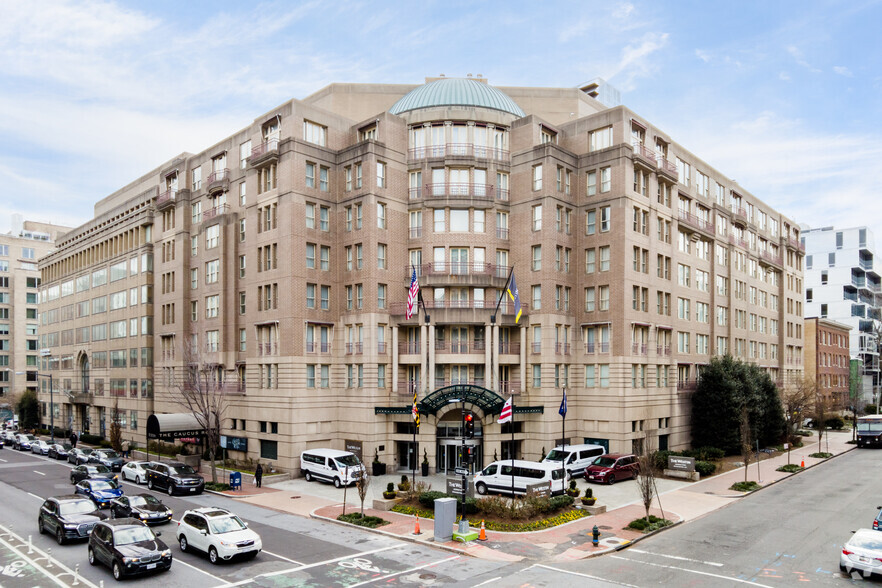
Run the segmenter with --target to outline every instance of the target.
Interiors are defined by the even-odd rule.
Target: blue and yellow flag
[[[512,273],[507,292],[514,304],[515,322],[518,323],[522,313],[521,304],[518,290],[513,272]]]

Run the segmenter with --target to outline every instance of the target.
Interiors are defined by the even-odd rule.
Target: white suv
[[[177,537],[182,553],[192,548],[207,553],[211,562],[216,564],[223,560],[229,560],[235,557],[253,558],[262,550],[262,541],[257,533],[249,529],[247,524],[237,516],[226,509],[214,507],[204,507],[186,511],[180,521],[177,530]]]

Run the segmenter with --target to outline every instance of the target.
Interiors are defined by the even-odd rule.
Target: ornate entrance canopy
[[[470,404],[479,408],[487,415],[500,413],[504,403],[504,399],[493,391],[480,386],[465,384],[459,384],[440,388],[429,394],[418,405],[420,413],[435,415],[443,407],[453,402]]]

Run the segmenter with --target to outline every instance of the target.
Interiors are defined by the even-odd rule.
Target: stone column
[[[521,342],[520,349],[520,364],[519,368],[520,374],[520,388],[519,392],[522,393],[526,390],[526,371],[527,349],[527,328],[525,324],[520,327],[520,338]]]
[[[499,371],[499,352],[498,354],[499,344],[499,327],[497,323],[492,326],[492,335],[493,347],[497,352],[492,355],[492,389],[497,392],[500,390]]]
[[[399,363],[398,340],[398,335],[399,329],[397,325],[393,325],[392,330],[391,352],[392,362],[392,385],[393,393],[397,393],[398,389],[398,371]]]
[[[420,364],[421,368],[421,378],[420,387],[424,394],[427,390],[428,379],[427,366],[427,357],[426,353],[422,348],[422,347],[430,344],[427,338],[427,325],[421,325],[420,330],[420,356],[421,360]]]
[[[427,342],[428,348],[428,376],[427,380],[429,385],[428,391],[430,392],[435,390],[435,349],[434,343],[435,339],[435,328],[433,324],[428,325],[428,338]]]
[[[498,389],[493,389],[493,384],[492,357],[494,353],[498,354],[498,347],[494,348],[494,343],[492,337],[492,326],[488,321],[485,325],[485,386],[498,392]]]

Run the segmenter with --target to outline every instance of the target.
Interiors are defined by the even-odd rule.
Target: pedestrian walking
[[[255,471],[254,479],[256,487],[260,488],[262,483],[263,470],[262,466],[259,462]]]
[[[72,446],[72,448],[76,448],[78,438],[76,432],[71,432],[70,438],[69,439]]]
[[[130,444],[129,440],[124,440],[121,445],[122,453],[123,453],[123,457],[127,459],[129,458]]]

